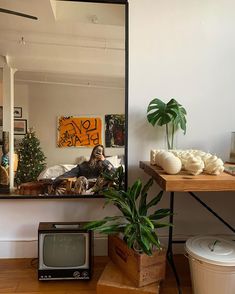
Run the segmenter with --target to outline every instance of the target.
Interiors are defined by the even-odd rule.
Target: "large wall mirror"
[[[0,56],[14,72],[13,78],[14,98],[13,106],[8,100],[12,96],[4,92],[4,78],[0,80],[0,123],[2,158],[0,177],[7,168],[7,164],[11,165],[14,173],[14,188],[10,187],[9,194],[5,196],[6,181],[0,184],[0,198],[10,197],[14,198],[91,197],[102,197],[102,190],[111,185],[116,185],[119,178],[125,188],[127,181],[127,75],[128,2],[123,0],[91,1],[27,0],[13,1],[0,0]],[[4,115],[7,122],[7,116],[12,116],[14,136],[4,130]],[[12,152],[9,162],[4,163],[3,159],[7,160],[7,152]],[[7,144],[14,145],[14,149],[8,148]],[[27,14],[18,16],[13,12]],[[5,82],[12,77],[5,77]]]

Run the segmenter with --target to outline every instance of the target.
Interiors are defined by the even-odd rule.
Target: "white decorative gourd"
[[[159,166],[160,166],[164,169],[163,167],[164,163],[165,162],[167,158],[171,157],[175,158],[175,157],[171,152],[165,151],[163,152],[161,152],[159,156]]]
[[[171,174],[176,174],[180,172],[181,170],[182,164],[180,159],[172,154],[174,156],[169,156],[164,159],[162,163],[162,167],[166,173]]]

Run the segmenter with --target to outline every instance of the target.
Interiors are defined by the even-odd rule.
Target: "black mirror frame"
[[[125,153],[124,161],[125,169],[125,190],[127,190],[128,182],[128,113],[129,109],[128,108],[129,78],[129,5],[128,0],[68,0],[66,1],[81,2],[101,3],[106,4],[118,4],[125,5],[125,145],[124,149]],[[51,199],[63,199],[61,200],[68,199],[85,199],[83,198],[89,199],[104,198],[104,196],[96,194],[94,195],[66,195],[62,196],[52,195],[41,196],[23,195],[12,195],[7,193],[5,195],[0,193],[0,199]]]

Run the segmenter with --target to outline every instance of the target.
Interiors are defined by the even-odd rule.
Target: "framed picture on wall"
[[[14,135],[25,135],[27,131],[27,120],[25,119],[15,119],[14,122]]]
[[[14,107],[14,118],[22,118],[22,107]]]

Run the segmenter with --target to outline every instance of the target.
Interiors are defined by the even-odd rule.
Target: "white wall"
[[[104,200],[100,199],[95,200],[91,199],[84,199],[76,200],[68,199],[50,200],[1,200],[0,211],[1,215],[0,216],[0,258],[35,257],[37,256],[37,232],[39,221],[49,221],[53,222],[64,221],[82,221],[95,219],[99,219],[102,214],[116,213],[115,209],[109,207],[103,208]],[[107,245],[104,236],[97,236],[95,244],[95,255],[104,255],[107,250]]]
[[[59,148],[56,146],[57,140],[57,120],[58,116],[73,116],[90,115],[99,116],[103,118],[105,114],[120,114],[124,113],[124,89],[112,88],[84,87],[54,84],[33,84],[29,84],[29,116],[30,126],[34,128],[38,137],[40,140],[42,149],[47,159],[47,165],[50,166],[55,164],[66,163],[75,164],[77,158],[82,155],[86,156],[90,156],[91,148],[79,148],[75,147],[67,148]],[[120,154],[124,153],[124,148],[106,148],[106,155]],[[103,122],[103,132],[104,130],[104,120]],[[103,144],[104,142],[104,132],[103,134]]]
[[[26,119],[28,122],[29,117],[28,115],[29,111],[28,106],[29,108],[29,90],[27,85],[25,84],[15,84],[14,93],[15,94],[14,101],[14,106],[17,107],[22,107],[22,119]]]
[[[187,109],[187,135],[177,134],[177,148],[195,148],[216,154],[224,160],[228,159],[230,144],[230,132],[234,131],[235,123],[234,111],[235,107],[234,95],[235,91],[235,22],[234,13],[235,5],[234,1],[212,0],[201,1],[187,0],[144,0],[130,0],[130,62],[129,133],[129,166],[130,182],[137,177],[146,178],[146,176],[138,167],[139,160],[149,160],[149,150],[164,147],[164,140],[162,140],[163,130],[152,127],[146,120],[146,111],[148,103],[155,97],[160,98],[167,102],[171,97],[176,99]],[[229,230],[225,228],[202,207],[186,194],[177,194],[176,198],[175,233],[179,238],[190,235],[202,233],[232,234]],[[235,202],[233,193],[201,193],[201,197],[234,226],[234,210]],[[161,205],[168,204],[168,196],[166,196]]]
[[[178,148],[198,148],[215,153],[225,160],[228,158],[230,142],[230,132],[234,131],[235,119],[234,112],[235,104],[234,100],[235,74],[235,20],[234,16],[235,2],[226,0],[207,0],[203,1],[189,0],[130,0],[130,55],[129,126],[129,175],[131,183],[137,176],[143,179],[149,178],[138,168],[139,160],[149,160],[149,149],[163,147],[162,131],[158,132],[146,122],[146,109],[149,102],[153,97],[160,97],[166,101],[173,97],[183,104],[188,112],[188,125],[186,137],[178,133]],[[2,200],[0,207],[0,246],[6,250],[0,250],[2,256],[6,257],[15,256],[32,256],[36,254],[28,243],[24,242],[19,248],[29,249],[26,255],[17,250],[17,243],[13,240],[35,240],[38,222],[54,220],[70,220],[99,217],[107,213],[111,214],[115,210],[109,206],[105,212],[101,208],[103,200],[59,200],[55,201],[31,200],[12,201]],[[175,233],[177,237],[182,238],[201,233],[232,234],[186,194],[177,194],[176,200]],[[235,202],[233,193],[201,193],[201,197],[206,201],[227,220],[234,224],[234,208]],[[10,241],[12,251],[7,251],[3,241]],[[162,200],[162,205],[168,205],[168,195]],[[167,235],[164,230],[161,235]],[[159,189],[155,185],[156,193]]]

